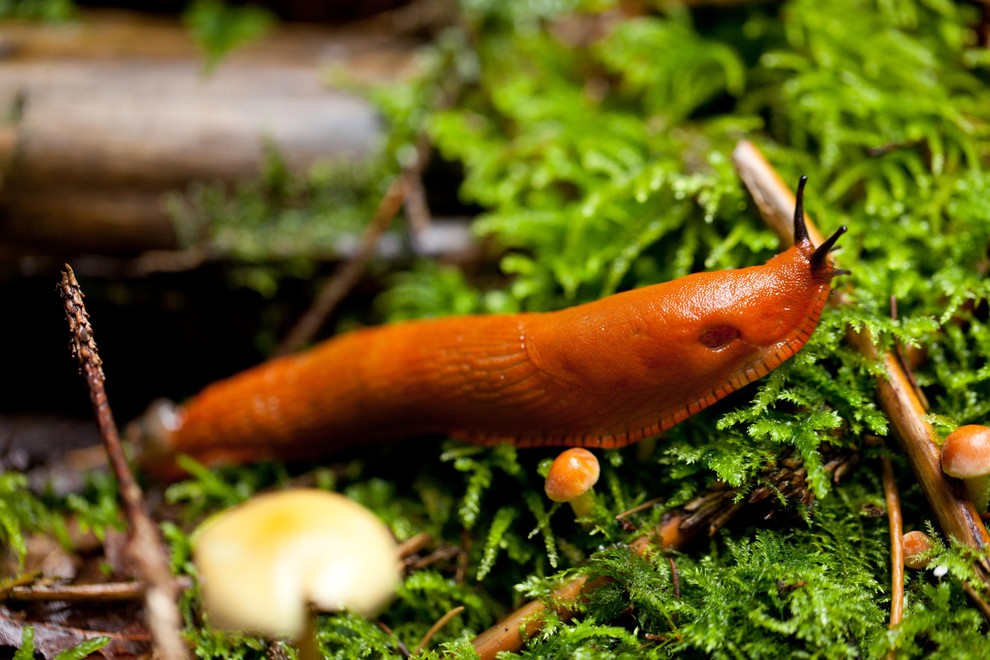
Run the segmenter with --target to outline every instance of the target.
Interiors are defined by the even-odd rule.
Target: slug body
[[[776,368],[803,346],[816,326],[829,293],[831,278],[840,273],[826,256],[843,228],[816,250],[805,235],[799,190],[795,221],[795,244],[763,265],[735,270],[697,273],[669,282],[648,286],[556,312],[457,317],[396,324],[357,331],[325,341],[305,353],[277,359],[210,386],[180,409],[164,441],[168,454],[186,453],[206,463],[315,457],[349,445],[439,432],[480,443],[510,442],[521,447],[563,445],[616,448],[659,433]]]

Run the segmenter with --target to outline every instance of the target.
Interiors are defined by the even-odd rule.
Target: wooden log
[[[148,250],[171,250],[177,246],[176,235],[165,213],[161,193],[114,189],[91,190],[84,187],[64,189],[52,188],[46,189],[35,188],[21,192],[16,189],[10,192],[0,191],[0,241],[9,247],[17,246],[23,253],[78,253],[119,254],[136,253]]]
[[[85,14],[82,22],[68,26],[0,25],[0,115],[14,118],[0,127],[0,241],[44,251],[71,248],[103,254],[178,247],[158,197],[167,192],[184,190],[194,180],[234,182],[259,176],[269,144],[277,149],[291,169],[301,170],[322,159],[357,160],[369,157],[382,134],[381,124],[372,105],[358,95],[327,85],[327,68],[336,68],[357,81],[394,78],[409,66],[415,44],[386,41],[377,35],[283,26],[268,38],[226,59],[213,75],[204,75],[202,57],[180,24],[106,12]]]

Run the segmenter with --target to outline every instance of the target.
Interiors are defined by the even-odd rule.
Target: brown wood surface
[[[281,26],[265,39],[233,53],[211,76],[204,73],[202,56],[179,23],[114,12],[97,12],[68,25],[0,24],[0,171],[0,243],[25,245],[34,250],[75,250],[111,253],[174,248],[176,241],[159,199],[164,192],[182,190],[193,181],[235,181],[258,176],[268,144],[275,145],[291,168],[302,169],[321,159],[365,159],[381,136],[381,121],[366,99],[327,83],[335,74],[363,83],[394,80],[408,70],[416,45],[370,31]]]

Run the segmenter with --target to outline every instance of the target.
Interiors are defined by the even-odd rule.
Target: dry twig
[[[434,541],[433,536],[426,532],[420,532],[399,544],[397,551],[400,558],[405,560],[432,544]]]
[[[393,180],[379,204],[374,217],[362,236],[360,247],[352,257],[341,265],[320,292],[308,310],[290,331],[276,351],[276,355],[285,355],[296,351],[313,338],[323,323],[360,279],[366,265],[372,256],[379,240],[388,228],[401,206],[409,188],[409,174],[403,173]]]
[[[188,658],[188,651],[180,634],[182,622],[176,603],[179,588],[170,571],[157,528],[148,515],[142,491],[136,482],[125,457],[104,386],[105,378],[80,286],[70,266],[66,263],[59,288],[71,334],[72,352],[78,359],[89,389],[97,421],[107,452],[110,464],[116,476],[129,528],[128,555],[140,580],[145,584],[144,597],[149,628],[160,657],[170,660]]]
[[[881,458],[881,473],[889,523],[891,567],[891,600],[889,628],[894,630],[900,623],[902,618],[904,605],[904,556],[902,539],[903,535],[903,523],[899,498],[892,464],[889,456],[885,454]]]
[[[63,602],[109,602],[141,600],[147,591],[141,582],[119,582],[84,584],[34,584],[13,586],[9,591],[9,599],[18,601]],[[191,581],[187,578],[178,578],[177,582],[180,589],[185,589],[191,587]]]
[[[452,609],[446,613],[438,620],[434,624],[424,635],[412,654],[418,655],[424,651],[432,638],[455,617],[464,611],[465,606],[459,606]]]
[[[358,282],[381,237],[387,230],[398,211],[405,205],[414,225],[414,232],[422,233],[428,223],[429,210],[427,206],[421,178],[423,172],[430,159],[432,145],[425,131],[418,136],[415,160],[394,179],[380,202],[373,219],[365,231],[357,252],[337,270],[320,292],[311,306],[278,347],[275,355],[284,355],[297,351],[315,336],[320,327],[348,293]],[[436,108],[441,109],[449,105],[457,94],[458,85],[456,81],[451,87],[440,91]]]

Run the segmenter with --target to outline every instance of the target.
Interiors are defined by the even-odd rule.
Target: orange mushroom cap
[[[593,453],[584,448],[576,447],[564,451],[555,459],[546,477],[545,486],[546,495],[555,502],[568,502],[582,495],[591,489],[599,479],[600,473],[600,468],[598,460]]]
[[[930,558],[921,558],[932,549],[931,539],[923,532],[916,530],[904,534],[902,538],[902,545],[904,553],[903,563],[907,568],[918,569],[924,569],[930,562]]]
[[[979,425],[965,425],[959,427],[948,436],[942,446],[941,458],[943,471],[950,476],[963,479],[977,478],[990,475],[990,428]]]

